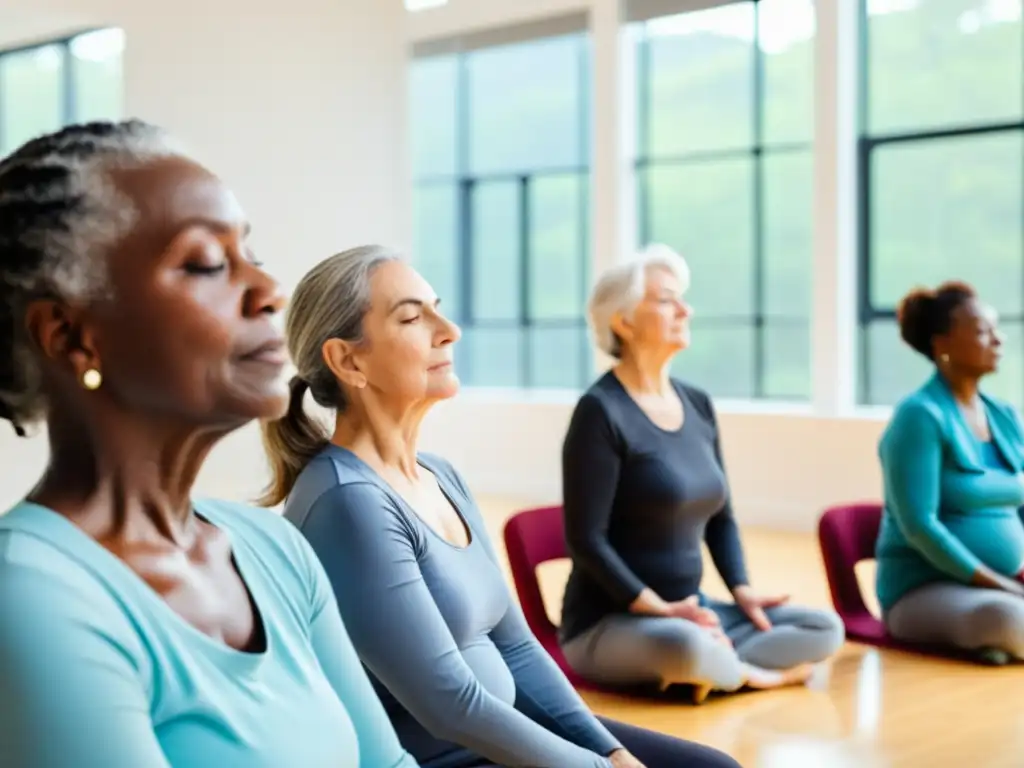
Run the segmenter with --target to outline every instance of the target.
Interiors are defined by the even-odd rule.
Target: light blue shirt
[[[229,535],[238,569],[249,589],[266,631],[266,649],[259,653],[239,652],[193,628],[121,560],[60,514],[32,503],[21,503],[0,519],[0,763],[14,768],[413,768],[417,765],[401,747],[340,620],[331,588],[321,565],[294,527],[272,512],[224,502],[196,502],[197,513]]]

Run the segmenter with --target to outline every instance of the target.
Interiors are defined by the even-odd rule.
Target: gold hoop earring
[[[82,376],[82,386],[88,390],[93,391],[99,388],[102,383],[102,375],[96,368],[91,368],[86,370]]]

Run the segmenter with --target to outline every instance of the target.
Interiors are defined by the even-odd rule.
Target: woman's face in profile
[[[364,342],[353,354],[354,363],[371,389],[382,394],[389,401],[407,403],[440,401],[458,393],[459,382],[454,365],[454,345],[461,336],[460,328],[442,314],[439,300],[429,283],[412,267],[401,261],[390,261],[378,266],[371,278],[371,306],[363,321]]]
[[[628,329],[624,329],[627,343],[643,349],[664,349],[674,352],[687,348],[690,341],[689,319],[693,311],[682,296],[682,286],[671,270],[660,267],[652,267],[646,270],[643,298],[634,310]]]
[[[111,398],[119,408],[133,410],[188,425],[233,428],[253,419],[279,417],[287,406],[287,388],[283,375],[288,356],[276,318],[286,302],[276,282],[261,269],[248,244],[248,223],[235,197],[217,177],[196,163],[180,158],[167,158],[111,173],[112,182],[135,203],[139,216],[129,235],[114,248],[106,265],[112,292],[111,300],[99,300],[82,311],[79,335],[87,344],[69,355],[75,368],[96,367],[102,375],[102,386],[90,396]],[[61,332],[50,324],[50,336]]]
[[[954,310],[949,333],[941,341],[939,353],[948,355],[950,365],[967,373],[980,376],[997,371],[1002,354],[1002,336],[998,327],[998,316],[994,309],[976,299],[971,299],[962,304]]]

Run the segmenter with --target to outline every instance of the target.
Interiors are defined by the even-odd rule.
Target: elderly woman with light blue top
[[[878,447],[884,479],[885,509],[877,545],[877,591],[887,629],[893,636],[906,641],[941,645],[976,653],[991,664],[1024,659],[1024,584],[1019,580],[1024,563],[1024,527],[1018,510],[1024,503],[1024,429],[1013,406],[979,390],[980,379],[997,370],[1002,344],[994,312],[980,301],[969,285],[948,282],[934,291],[915,290],[902,301],[898,314],[902,339],[937,366],[932,378],[898,404]]]
[[[220,178],[189,158],[163,131],[137,121],[75,125],[28,143],[0,162],[0,414],[22,435],[28,425],[45,423],[50,462],[26,498],[0,517],[0,765],[15,768],[413,768],[342,626],[327,574],[302,536],[277,514],[242,504],[193,498],[193,484],[210,451],[222,438],[256,419],[277,417],[287,408],[286,353],[275,319],[286,301],[277,283],[259,266],[247,242],[248,225],[238,202]]]
[[[287,416],[266,426],[266,441],[276,480],[263,502],[270,504],[286,499],[284,514],[300,528],[322,560],[333,583],[342,616],[404,746],[425,768],[515,767],[564,768],[737,768],[734,760],[709,748],[594,716],[531,633],[509,589],[482,516],[464,479],[446,460],[417,451],[419,426],[433,405],[455,395],[460,387],[452,363],[459,329],[443,315],[431,286],[393,251],[367,246],[333,256],[312,270],[296,287],[285,328],[297,373]],[[336,411],[332,432],[305,415],[302,398],[308,391],[319,404]]]

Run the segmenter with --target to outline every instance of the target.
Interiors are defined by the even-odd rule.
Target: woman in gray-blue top
[[[308,538],[328,572],[347,628],[405,748],[426,768],[464,768],[495,765],[541,768],[736,768],[728,756],[696,744],[594,717],[531,633],[509,592],[477,506],[461,477],[446,460],[417,453],[418,426],[432,405],[455,395],[459,387],[451,356],[459,329],[442,315],[432,287],[393,251],[367,246],[333,256],[314,268],[296,288],[286,323],[289,348],[297,369],[288,416],[265,426],[265,439],[275,478],[263,501],[270,506],[286,500],[285,514]],[[308,389],[318,404],[337,412],[332,435],[303,413],[303,398]]]

